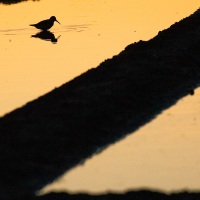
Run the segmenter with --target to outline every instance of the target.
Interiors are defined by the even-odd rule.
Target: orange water
[[[167,28],[175,22],[191,14],[198,8],[200,4],[198,0],[175,0],[177,1],[170,0],[166,1],[162,0],[125,0],[121,1],[107,0],[103,1],[91,0],[84,1],[76,0],[72,1],[66,0],[43,0],[39,1],[30,1],[7,6],[0,4],[1,21],[0,26],[0,53],[1,57],[0,62],[0,116],[14,109],[23,105],[27,102],[55,88],[79,75],[89,69],[95,67],[101,62],[107,58],[109,58],[123,50],[129,44],[141,40],[147,40],[155,36],[161,30]],[[48,18],[54,14],[61,24],[60,26],[57,22],[51,30],[55,34],[55,38],[59,37],[57,44],[30,37],[38,32],[38,30],[28,25]]]

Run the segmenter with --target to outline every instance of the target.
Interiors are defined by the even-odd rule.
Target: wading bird
[[[45,20],[42,21],[37,23],[38,24],[32,24],[29,26],[33,26],[37,28],[38,29],[42,29],[40,30],[46,31],[51,28],[54,24],[55,21],[59,23],[60,24],[57,20],[55,16],[50,17],[49,19]]]

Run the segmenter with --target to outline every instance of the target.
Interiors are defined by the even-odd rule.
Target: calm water
[[[42,0],[34,2],[30,1],[8,6],[0,4],[0,12],[2,17],[0,25],[0,41],[1,45],[0,50],[1,59],[0,72],[0,116],[14,109],[23,105],[27,102],[55,88],[79,75],[89,69],[97,66],[100,62],[117,54],[126,46],[131,43],[141,40],[147,40],[155,36],[161,30],[167,28],[175,22],[193,13],[199,6],[199,1],[195,0],[187,1],[180,0],[164,2],[161,0],[154,0],[150,2],[147,0],[134,0],[116,1],[112,0],[104,1],[90,0],[84,1],[76,0],[72,1],[66,0],[60,0],[56,1],[50,0]],[[57,22],[51,30],[57,39],[59,37],[57,44],[31,37],[40,31],[28,25],[48,18],[54,14],[61,24],[60,26]]]
[[[160,0],[125,0],[121,1],[107,0],[103,1],[91,0],[83,1],[55,0],[42,0],[35,2],[25,2],[7,6],[0,4],[0,12],[2,17],[0,25],[0,40],[1,44],[0,51],[1,58],[0,63],[0,116],[26,103],[72,79],[91,68],[96,67],[100,62],[117,54],[129,44],[141,40],[147,40],[155,36],[159,32],[192,13],[200,7],[199,0],[170,0],[166,1]],[[200,189],[200,165],[199,152],[200,138],[199,134],[200,106],[200,91],[196,91],[195,96],[190,96],[182,100],[175,106],[167,110],[155,120],[124,140],[112,146],[102,153],[87,161],[84,166],[80,166],[68,173],[59,181],[51,187],[45,189],[45,191],[54,190],[68,190],[74,192],[78,191],[103,192],[109,190],[115,190],[119,191],[141,187],[147,187],[166,190],[166,191],[186,188],[195,189]],[[49,18],[52,14],[56,16],[61,25],[55,23],[51,31],[57,39],[57,43],[36,38],[30,36],[35,35],[40,31],[28,25]]]

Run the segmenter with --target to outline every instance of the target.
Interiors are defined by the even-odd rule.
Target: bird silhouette
[[[46,41],[51,41],[53,43],[57,43],[57,42],[61,35],[56,38],[54,34],[52,32],[48,31],[42,31],[36,34],[31,36],[31,37],[38,38],[39,38]]]
[[[55,21],[59,23],[60,24],[57,20],[55,16],[50,17],[49,19],[41,21],[36,24],[30,24],[30,26],[33,26],[37,28],[38,29],[42,29],[40,30],[46,31],[51,28],[54,24]]]

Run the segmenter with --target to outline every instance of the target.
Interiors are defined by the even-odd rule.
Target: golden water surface
[[[41,0],[34,2],[30,1],[11,5],[0,4],[0,13],[1,17],[0,32],[0,116],[42,95],[79,75],[89,69],[97,66],[100,62],[117,54],[129,44],[141,40],[148,40],[155,36],[160,31],[167,28],[172,24],[191,14],[200,7],[200,0],[106,0],[102,1],[96,0]],[[52,190],[102,192],[109,190],[121,191],[144,187],[160,189],[167,191],[186,188],[195,189],[200,189],[200,163],[199,154],[200,138],[199,134],[200,106],[200,92],[196,91],[195,95],[182,100],[175,106],[167,110],[151,123],[143,127],[138,131],[85,163],[85,165],[74,169],[51,187],[45,189],[44,191]],[[51,31],[58,39],[57,43],[30,37],[40,31],[28,25],[49,18],[52,14],[56,16],[61,25],[55,23]]]
[[[175,22],[191,14],[198,8],[200,4],[198,0],[170,0],[166,1],[162,0],[116,0],[118,1],[110,0],[101,1],[95,0],[71,0],[42,0],[34,2],[30,1],[11,5],[0,5],[1,20],[0,27],[0,116],[53,89],[70,80],[84,72],[88,69],[95,67],[104,60],[122,51],[128,44],[141,40],[147,40],[155,36],[161,30],[167,28]],[[30,38],[39,31],[28,24],[36,23],[53,15],[55,15],[61,24],[56,23],[51,30],[55,35],[56,38],[59,37],[57,44],[41,40],[37,38]]]

